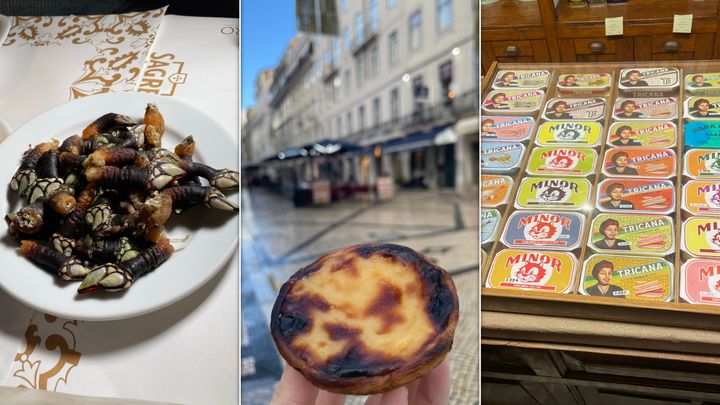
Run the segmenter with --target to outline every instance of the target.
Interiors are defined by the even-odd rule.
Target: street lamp
[[[461,53],[462,52],[460,48],[458,47],[454,47],[451,52],[453,56],[459,56]]]

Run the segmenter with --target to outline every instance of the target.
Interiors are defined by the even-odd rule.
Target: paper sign
[[[674,15],[673,33],[691,33],[692,29],[693,14],[689,14],[685,15]]]
[[[612,36],[623,35],[623,17],[617,17],[613,18],[605,18],[605,28],[606,36]]]

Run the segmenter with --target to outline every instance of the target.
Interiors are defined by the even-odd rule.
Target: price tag
[[[612,36],[623,35],[623,17],[607,18],[605,20],[605,36]]]
[[[674,15],[673,33],[691,33],[692,30],[693,14],[689,14],[685,15]]]

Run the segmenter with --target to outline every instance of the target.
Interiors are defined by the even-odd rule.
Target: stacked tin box
[[[720,305],[720,73],[694,72],[685,75],[685,96],[683,120],[684,144],[682,204],[681,255],[683,262],[681,267],[679,297],[687,302],[701,304]]]
[[[481,180],[481,243],[483,259],[499,234],[502,217],[511,198],[511,193],[514,188],[514,178],[525,158],[528,145],[533,137],[539,112],[543,102],[551,73],[545,70],[499,71],[493,85],[493,89],[486,97],[482,107],[481,134],[482,141],[480,157],[482,173]]]

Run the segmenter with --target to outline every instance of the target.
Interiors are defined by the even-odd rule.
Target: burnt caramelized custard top
[[[271,331],[280,352],[290,364],[302,371],[306,367],[333,381],[346,378],[381,376],[446,352],[452,342],[452,330],[447,338],[437,340],[438,335],[447,336],[446,329],[454,329],[457,322],[458,303],[453,283],[447,273],[413,250],[402,246],[389,244],[353,246],[322,257],[293,275],[282,287],[272,312]]]

